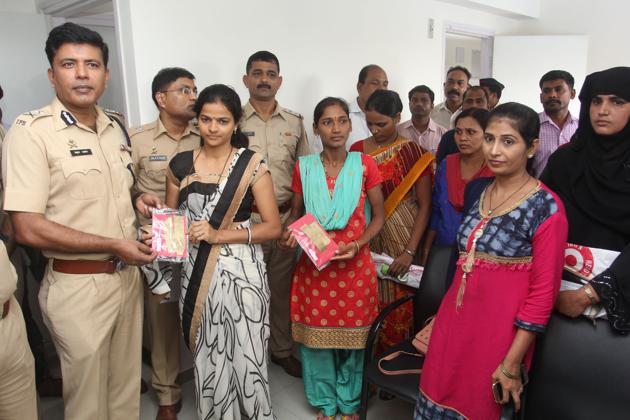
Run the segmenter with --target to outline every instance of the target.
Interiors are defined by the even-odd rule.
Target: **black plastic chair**
[[[598,320],[595,327],[591,321],[583,317],[573,319],[554,313],[551,318],[546,333],[539,337],[530,374],[530,381],[525,408],[525,417],[530,420],[565,419],[577,420],[596,419],[630,419],[630,337],[615,334],[606,320]]]
[[[395,309],[404,303],[413,300],[414,312],[414,332],[419,331],[428,317],[435,315],[448,286],[447,273],[451,256],[452,246],[432,246],[420,285],[415,294],[398,300],[387,306],[379,315],[372,325],[366,343],[363,380],[361,395],[361,402],[359,414],[361,419],[367,419],[367,413],[369,384],[373,384],[385,391],[413,404],[417,401],[420,374],[390,375],[385,375],[378,368],[378,360],[388,354],[401,350],[412,353],[417,353],[411,342],[413,337],[395,345],[384,353],[375,357],[373,352],[378,333],[386,317]],[[401,356],[383,366],[391,370],[421,369],[424,359],[410,356]]]

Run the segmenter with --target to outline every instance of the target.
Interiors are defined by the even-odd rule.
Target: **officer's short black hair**
[[[152,98],[157,107],[158,105],[157,101],[155,97],[157,93],[168,89],[169,85],[175,81],[180,78],[187,78],[195,80],[194,75],[189,71],[183,68],[177,67],[162,68],[155,76],[152,82]]]
[[[54,57],[61,46],[68,43],[75,44],[88,44],[100,49],[102,53],[103,63],[107,69],[109,54],[108,46],[103,40],[99,33],[80,25],[68,22],[51,29],[45,45],[45,51],[49,62],[52,68]]]
[[[366,79],[369,72],[370,71],[374,69],[378,69],[384,71],[381,67],[375,64],[370,64],[365,66],[360,70],[358,78],[358,83],[364,84]]]
[[[280,72],[280,68],[279,61],[275,54],[268,51],[262,50],[264,51],[258,51],[251,55],[248,59],[246,65],[246,74],[248,74],[251,69],[253,62],[260,61],[267,62],[276,64],[279,74]]]
[[[408,94],[408,99],[411,100],[413,95],[416,93],[425,93],[429,95],[432,104],[433,103],[434,103],[435,94],[434,93],[428,86],[424,85],[418,85],[411,89]]]
[[[562,70],[553,70],[544,74],[541,78],[539,82],[539,86],[541,89],[544,82],[555,80],[562,80],[566,82],[570,89],[573,89],[575,83],[574,78],[569,72]]]
[[[446,73],[447,75],[454,71],[459,71],[463,72],[466,76],[468,80],[470,80],[472,76],[469,70],[465,67],[457,65],[457,66],[450,67]]]

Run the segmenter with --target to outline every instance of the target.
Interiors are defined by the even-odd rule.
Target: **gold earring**
[[[528,159],[530,159],[535,155],[531,154],[529,154],[527,155]]]

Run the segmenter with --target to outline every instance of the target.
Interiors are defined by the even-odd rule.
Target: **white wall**
[[[3,122],[5,126],[10,126],[17,115],[23,112],[40,108],[48,104],[51,100],[53,91],[47,78],[46,71],[49,66],[44,51],[44,46],[48,30],[47,22],[44,15],[33,13],[14,13],[5,11],[0,12],[0,55],[1,59],[0,72],[0,83],[4,91],[4,97],[0,103],[3,113]]]
[[[124,113],[125,109],[124,98],[124,92],[122,82],[122,75],[120,69],[120,61],[119,59],[118,46],[114,27],[91,25],[84,25],[100,34],[108,45],[109,49],[109,61],[108,65],[110,76],[107,88],[99,100],[99,105],[107,109],[111,109],[119,112]]]
[[[196,75],[199,88],[217,82],[233,85],[245,102],[248,97],[241,80],[248,56],[259,49],[268,49],[278,55],[284,80],[278,98],[282,105],[304,114],[309,128],[314,105],[325,96],[330,95],[352,98],[356,95],[357,74],[363,65],[376,62],[387,70],[391,88],[398,91],[404,99],[408,90],[418,84],[426,84],[435,89],[438,101],[442,98],[441,85],[443,78],[443,26],[445,20],[467,22],[501,33],[514,27],[514,20],[435,1],[400,0],[386,4],[372,0],[358,2],[327,0],[312,2],[297,2],[289,0],[278,0],[274,2],[241,2],[180,0],[176,9],[169,0],[136,0],[130,2],[114,1],[118,21],[128,25],[121,32],[123,53],[127,59],[125,71],[131,124],[146,123],[157,115],[150,97],[150,83],[155,73],[162,67],[175,65],[188,68]],[[428,18],[435,18],[435,33],[432,40],[427,37]]]
[[[628,47],[628,18],[630,14],[630,2],[618,0],[548,0],[541,2],[541,8],[540,19],[521,21],[510,34],[521,35],[533,35],[537,34],[554,35],[587,35],[589,39],[587,66],[588,73],[616,66],[630,66],[630,47]],[[572,51],[568,50],[563,55],[569,57]]]
[[[38,12],[38,9],[35,0],[0,0],[0,13],[27,13],[34,14]]]
[[[501,97],[502,102],[516,101],[527,105],[540,112],[542,108],[539,98],[540,91],[539,82],[541,76],[550,70],[561,69],[570,72],[576,80],[575,88],[578,93],[586,74],[587,49],[588,37],[576,35],[569,36],[563,35],[539,36],[497,36],[494,41],[495,55],[493,70],[494,77],[506,86]],[[570,112],[575,116],[579,115],[580,102],[576,98],[569,103]],[[564,54],[568,50],[573,52],[570,54]]]

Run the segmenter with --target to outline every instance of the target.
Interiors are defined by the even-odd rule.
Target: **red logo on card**
[[[573,244],[567,244],[567,248],[565,250],[565,267],[584,277],[588,278],[593,271],[594,263],[593,254],[589,248]]]

